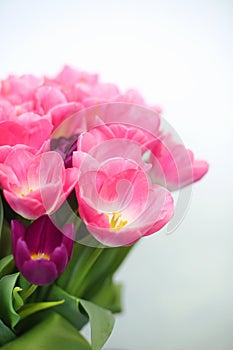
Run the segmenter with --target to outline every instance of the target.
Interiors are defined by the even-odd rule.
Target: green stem
[[[75,279],[74,277],[74,283],[72,287],[73,294],[75,295],[79,295],[80,293],[80,288],[84,286],[85,285],[84,281],[89,272],[96,261],[101,254],[104,249],[102,248],[96,248],[85,264],[79,274]]]
[[[27,291],[21,293],[21,297],[24,301],[32,295],[36,290],[38,286],[33,284],[26,290]]]

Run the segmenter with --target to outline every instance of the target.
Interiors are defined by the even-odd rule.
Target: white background
[[[150,103],[159,103],[163,108],[165,118],[175,127],[187,146],[195,150],[196,155],[209,161],[211,170],[202,181],[194,186],[191,206],[183,222],[174,234],[168,235],[162,233],[146,238],[139,243],[117,275],[117,279],[123,281],[125,313],[118,317],[113,335],[105,347],[136,350],[231,350],[233,346],[232,326],[233,322],[232,292],[233,208],[232,204],[233,188],[233,142],[232,138],[233,124],[233,68],[233,2],[229,0],[198,0],[194,1],[176,0],[151,1],[147,0],[90,1],[0,0],[0,77],[4,78],[9,73],[55,74],[66,63],[91,72],[99,72],[103,80],[117,83],[122,89],[133,87],[138,88]]]

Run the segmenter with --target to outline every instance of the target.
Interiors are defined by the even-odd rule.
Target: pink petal
[[[28,132],[24,126],[18,124],[18,123],[11,121],[0,122],[0,136],[1,134],[0,142],[0,146],[4,146],[7,145],[12,146],[18,144],[28,144],[29,136],[28,137]]]
[[[45,210],[43,204],[42,206],[41,199],[39,193],[37,194],[38,198],[34,198],[30,195],[24,196],[26,197],[21,197],[11,192],[4,190],[3,193],[7,201],[13,210],[23,217],[29,219],[29,220],[34,219],[36,219],[42,215],[45,214]]]
[[[20,104],[33,98],[35,91],[36,88],[40,85],[41,81],[36,77],[32,75],[24,75],[20,77],[12,76],[12,75],[7,78],[7,79],[2,81],[1,84],[1,94],[6,97],[12,103],[16,105],[20,105]]]
[[[103,98],[109,101],[111,99],[117,96],[120,92],[118,88],[115,84],[109,83],[100,83],[98,84],[93,86],[91,90],[91,96],[99,98]]]
[[[10,166],[4,164],[0,164],[0,185],[3,189],[10,190],[11,190],[12,186],[16,188],[20,188],[21,185],[17,177],[13,171]]]
[[[42,118],[34,113],[24,113],[18,117],[18,122],[20,122],[27,129],[28,133],[28,145],[37,149],[39,149],[46,140],[49,139],[53,126],[47,117]]]
[[[98,75],[96,74],[91,74],[75,69],[70,66],[66,65],[63,69],[57,76],[55,79],[56,82],[62,85],[73,85],[77,83],[78,82],[84,81],[89,84],[96,84],[98,79]]]
[[[39,114],[46,114],[50,109],[59,104],[65,104],[67,101],[64,95],[58,88],[46,86],[42,86],[37,90],[36,95],[36,110],[37,110]]]
[[[66,199],[68,196],[74,188],[76,184],[78,181],[79,173],[78,169],[74,168],[69,168],[65,169],[65,181],[63,187],[64,195]]]
[[[55,129],[65,120],[70,117],[75,113],[79,112],[83,108],[82,104],[75,102],[72,102],[68,103],[57,105],[51,109],[50,110],[49,112],[51,116],[53,127],[54,125],[54,129]]]
[[[170,134],[168,134],[159,138],[152,148],[151,147],[152,152],[149,160],[152,164],[151,174],[153,181],[162,184],[171,190],[175,190],[181,188],[190,184],[200,179],[208,170],[208,165],[206,162],[194,160],[193,153],[185,148],[184,145],[175,142]]]
[[[27,188],[28,184],[28,180],[27,175],[28,169],[32,162],[35,158],[35,155],[23,148],[14,148],[10,154],[8,156],[5,161],[5,165],[9,166],[12,170],[13,171],[22,187],[26,186]]]

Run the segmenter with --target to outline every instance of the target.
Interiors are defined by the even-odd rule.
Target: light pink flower
[[[11,153],[7,157],[4,163],[0,165],[0,184],[3,189],[3,193],[10,206],[19,214],[28,219],[35,219],[46,213],[51,213],[58,209],[61,204],[67,197],[74,187],[77,181],[77,169],[65,169],[63,161],[60,155],[56,152],[47,152],[36,156],[27,150],[23,149],[13,149]]]
[[[129,128],[126,139],[127,127],[116,125],[112,125],[108,131],[106,126],[98,128],[82,135],[78,141],[78,151],[73,153],[73,166],[79,168],[79,179],[76,186],[76,190],[79,206],[79,212],[88,229],[95,238],[102,243],[111,246],[129,245],[135,242],[143,236],[151,234],[162,228],[170,219],[173,214],[173,200],[169,192],[164,188],[151,183],[147,173],[150,166],[142,162],[142,148],[139,142],[145,137],[141,132]],[[114,129],[115,134],[119,133],[117,138],[110,134]],[[98,129],[102,131],[98,137]],[[131,140],[131,137],[135,139],[136,141]],[[106,135],[109,130],[110,135]]]

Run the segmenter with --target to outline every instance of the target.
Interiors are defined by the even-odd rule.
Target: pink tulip
[[[73,166],[78,168],[79,172],[79,179],[76,186],[76,190],[79,206],[79,213],[91,234],[99,241],[108,246],[130,245],[139,239],[143,236],[151,234],[159,230],[169,221],[173,214],[173,200],[170,194],[165,188],[151,183],[147,173],[150,166],[142,162],[142,148],[138,141],[143,139],[144,135],[135,130],[135,136],[131,127],[128,131],[128,137],[124,138],[127,132],[127,127],[118,125],[111,125],[109,128],[105,126],[94,129],[80,136],[77,146],[78,151],[73,153]],[[107,138],[107,132],[118,133],[118,138],[112,135]],[[134,136],[135,140],[130,139]],[[100,129],[100,135],[97,134]]]
[[[43,115],[47,113],[50,109],[57,105],[66,103],[67,102],[66,98],[59,88],[47,86],[42,86],[36,91],[35,98],[35,107],[38,114]]]
[[[24,75],[20,77],[15,76],[11,75],[6,79],[2,81],[1,82],[0,95],[5,98],[11,103],[14,105],[19,105],[25,102],[33,99],[36,89],[41,85],[42,81],[36,77],[32,75]]]
[[[136,129],[138,128],[144,130],[151,135],[159,133],[160,120],[160,116],[152,110],[144,108],[144,107],[126,103],[114,102],[116,103],[109,103],[101,105],[94,106],[80,111],[64,121],[54,132],[53,136],[56,137],[65,136],[63,137],[70,138],[75,134],[77,135],[83,132],[88,131],[98,126],[104,125],[115,124],[121,124],[130,125]]]
[[[13,146],[18,144],[22,144],[39,149],[45,141],[49,139],[52,129],[52,125],[47,117],[40,117],[33,113],[24,113],[18,117],[13,120],[9,121],[0,122],[0,132],[1,136],[0,141],[0,146],[6,145]]]
[[[83,82],[87,84],[92,85],[96,84],[98,81],[98,75],[96,74],[91,74],[74,68],[68,65],[65,65],[60,73],[53,79],[51,80],[62,86],[73,86],[76,84]]]
[[[28,219],[35,219],[46,213],[52,213],[58,209],[73,189],[77,181],[77,170],[72,168],[65,169],[63,161],[60,155],[56,152],[47,152],[36,156],[27,150],[23,149],[14,149],[7,157],[4,163],[0,165],[0,185],[2,186],[4,195],[7,201],[14,211]]]
[[[167,134],[163,135],[161,134],[155,142],[150,144],[149,147],[151,150],[149,161],[152,165],[150,173],[153,182],[159,183],[166,187],[170,190],[176,190],[199,180],[205,175],[208,170],[208,162],[201,160],[195,160],[193,153],[185,148],[183,144],[174,141],[171,134]]]
[[[49,110],[49,114],[51,117],[52,123],[55,129],[68,118],[83,109],[83,105],[77,102],[70,102],[68,103],[60,104],[55,106]]]
[[[64,66],[63,70],[53,79],[45,78],[46,85],[59,87],[66,97],[69,102],[78,102],[82,103],[83,99],[90,95],[89,90],[98,83],[98,74],[90,74],[86,72],[75,69],[69,66]]]
[[[4,99],[0,99],[0,122],[4,121],[8,121],[9,120],[11,115],[14,115],[14,106],[8,101]]]
[[[33,154],[36,154],[38,151],[34,148],[27,146],[28,145],[16,144],[18,145],[11,146],[7,145],[3,146],[0,146],[0,164],[3,163],[4,163],[8,156],[12,151],[17,149],[26,150]],[[42,153],[41,151],[40,153]]]
[[[97,84],[91,88],[89,95],[85,98],[84,98],[82,102],[85,107],[88,107],[101,104],[111,102],[109,101],[114,101],[119,96],[120,92],[118,88],[115,84],[105,83],[99,83]]]

